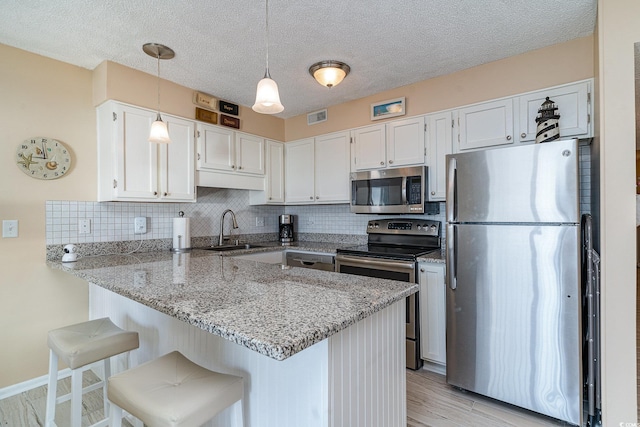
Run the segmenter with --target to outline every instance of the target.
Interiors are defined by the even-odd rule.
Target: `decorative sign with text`
[[[237,118],[228,116],[221,114],[220,119],[220,124],[226,126],[238,129],[240,128],[240,120]]]
[[[235,104],[220,100],[219,103],[219,111],[222,113],[230,114],[236,116],[238,116],[239,107]]]
[[[213,124],[217,124],[217,113],[196,107],[196,120],[198,120],[209,123]]]

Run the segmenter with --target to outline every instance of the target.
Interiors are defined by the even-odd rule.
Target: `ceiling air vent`
[[[327,109],[326,109],[318,111],[307,114],[307,124],[310,125],[316,124],[322,122],[327,121]]]

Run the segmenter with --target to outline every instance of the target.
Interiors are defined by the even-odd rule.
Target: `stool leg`
[[[122,409],[116,405],[112,403],[110,405],[110,417],[109,426],[112,427],[121,427],[122,423],[122,419],[123,413]]]
[[[82,384],[83,372],[82,368],[72,370],[71,383],[71,427],[81,427],[82,415]]]
[[[108,379],[111,375],[111,358],[104,359],[104,374],[102,392],[103,390],[103,405],[104,417],[107,418],[109,414],[109,401],[107,395],[107,385]]]
[[[49,366],[49,372],[47,398],[46,406],[45,427],[48,427],[52,426],[55,418],[58,374],[58,355],[50,349]]]

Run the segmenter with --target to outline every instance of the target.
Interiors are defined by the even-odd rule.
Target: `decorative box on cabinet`
[[[400,167],[424,164],[425,160],[425,122],[423,116],[389,122],[385,124],[370,126],[353,130],[352,171]]]
[[[241,132],[237,132],[223,127],[201,123],[197,123],[197,182],[199,186],[259,190],[263,190],[265,183],[265,143],[263,138]]]
[[[97,108],[98,136],[98,201],[186,202],[196,201],[194,157],[194,132],[195,122],[165,114],[161,115],[168,126],[171,144],[156,144],[148,142],[149,131],[157,112],[112,101],[108,101]]]
[[[284,187],[285,183],[284,178],[284,144],[281,142],[266,140],[266,178],[264,191],[250,191],[250,204],[254,205],[269,204],[280,204],[284,203]]]
[[[426,262],[420,262],[418,266],[419,271],[418,280],[420,288],[419,292],[421,347],[421,355],[422,359],[435,364],[443,366],[446,364],[446,295],[445,272],[445,264]]]
[[[453,120],[451,111],[432,114],[425,117],[427,124],[427,161],[429,178],[428,187],[428,201],[445,201],[446,197],[446,155],[453,153]]]
[[[558,108],[557,112],[560,116],[559,122],[560,138],[590,138],[593,134],[591,116],[591,81],[589,80],[538,91],[518,96],[519,108],[519,142],[535,142],[537,127],[536,118],[540,107],[547,97],[555,103]]]
[[[513,130],[513,106],[514,100],[509,98],[474,105],[462,108],[457,110],[458,118],[458,150],[461,151],[483,148],[514,143]]]

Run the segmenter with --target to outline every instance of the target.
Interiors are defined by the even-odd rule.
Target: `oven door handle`
[[[383,259],[375,258],[371,258],[357,257],[346,255],[337,255],[336,261],[342,263],[348,263],[351,265],[359,265],[368,266],[385,267],[390,268],[396,270],[407,270],[411,271],[415,270],[415,262],[393,261],[387,261]]]

